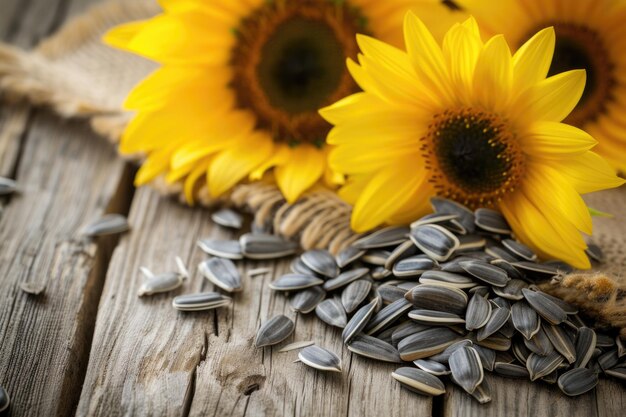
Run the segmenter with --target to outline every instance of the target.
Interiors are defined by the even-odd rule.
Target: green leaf
[[[591,216],[598,217],[612,218],[614,217],[613,214],[600,211],[591,207],[588,207],[589,212]]]

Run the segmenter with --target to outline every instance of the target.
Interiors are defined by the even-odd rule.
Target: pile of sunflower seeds
[[[343,342],[351,352],[375,360],[403,364],[390,375],[408,389],[430,397],[445,393],[445,380],[455,383],[481,403],[491,402],[491,392],[487,371],[510,378],[522,378],[556,385],[568,396],[580,395],[595,388],[600,373],[624,380],[626,376],[626,349],[619,337],[588,327],[573,306],[538,289],[537,284],[573,270],[561,261],[540,262],[531,249],[512,238],[510,226],[499,212],[485,208],[472,211],[457,203],[443,198],[432,198],[433,213],[423,217],[407,227],[387,227],[361,238],[335,256],[324,250],[308,250],[293,260],[290,272],[269,284],[270,288],[288,295],[292,310],[303,314],[314,313],[327,325],[342,328]],[[228,292],[239,289],[229,259],[270,259],[295,254],[297,246],[276,236],[252,233],[232,241],[202,240],[198,244],[206,253],[218,257],[205,262],[225,265],[206,268],[203,275]],[[341,372],[341,361],[337,355],[310,342],[297,342],[280,350],[301,349],[297,360],[316,369]],[[277,316],[262,325],[256,337],[256,347],[275,345],[286,339],[294,330],[294,323],[286,316]],[[601,249],[591,243],[587,255],[594,261],[602,261]]]

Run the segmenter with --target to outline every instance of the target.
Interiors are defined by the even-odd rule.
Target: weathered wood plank
[[[106,256],[105,250],[98,250],[96,243],[79,238],[77,232],[81,226],[103,212],[116,192],[124,165],[117,159],[109,144],[91,134],[86,125],[62,124],[49,114],[40,114],[35,117],[26,138],[17,176],[22,192],[11,199],[0,221],[0,299],[0,385],[4,386],[13,398],[12,415],[67,415],[75,406],[90,343],[93,322],[103,280],[101,273]],[[20,284],[27,281],[46,284],[44,295],[34,297],[21,291]]]

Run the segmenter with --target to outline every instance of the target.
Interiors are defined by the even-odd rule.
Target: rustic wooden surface
[[[289,261],[240,263],[240,269],[265,266],[272,270],[268,275],[245,279],[245,291],[235,296],[233,307],[212,312],[180,313],[170,307],[172,295],[214,288],[192,268],[205,257],[194,244],[199,237],[228,237],[231,233],[210,224],[208,211],[184,207],[147,189],[132,189],[132,168],[120,161],[109,144],[93,134],[83,122],[64,122],[45,110],[7,103],[0,105],[0,175],[17,178],[22,191],[18,195],[0,201],[0,383],[13,398],[9,416],[135,416],[262,416],[571,416],[622,416],[626,407],[626,390],[618,382],[603,380],[596,391],[573,400],[562,396],[554,386],[491,377],[495,401],[483,407],[452,386],[445,395],[433,400],[410,393],[393,381],[389,374],[396,366],[377,363],[354,355],[341,346],[339,330],[331,330],[311,316],[295,316],[284,296],[269,291],[266,283],[287,270]],[[24,47],[31,47],[95,0],[0,0],[0,39]],[[311,340],[341,354],[345,370],[340,374],[323,374],[294,362],[296,352],[278,353],[276,348],[253,349],[252,338],[261,322],[280,312],[296,320],[296,331],[289,340]],[[180,256],[192,269],[192,278],[172,294],[139,299],[136,294],[142,278],[137,269],[143,264],[155,271],[173,270],[175,256]],[[133,231],[119,239],[87,240],[79,236],[80,227],[106,212],[128,213]],[[46,283],[45,295],[29,296],[18,288],[22,282]]]

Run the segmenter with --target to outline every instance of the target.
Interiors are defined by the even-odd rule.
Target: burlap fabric
[[[0,44],[0,90],[4,98],[26,100],[37,105],[48,106],[62,117],[88,119],[94,130],[115,143],[119,137],[130,116],[120,110],[122,101],[132,86],[156,67],[154,63],[132,55],[109,48],[101,43],[100,38],[106,30],[119,23],[147,18],[160,12],[155,0],[106,1],[67,23],[60,31],[42,42],[31,52]],[[578,304],[599,319],[622,328],[622,334],[626,335],[626,187],[586,196],[591,207],[614,214],[614,218],[595,218],[594,239],[605,251],[607,260],[604,266],[593,272],[597,275],[571,276],[552,284],[544,284],[547,289]],[[293,239],[299,239],[303,248],[329,247],[334,253],[357,237],[349,229],[350,207],[338,199],[333,193],[322,190],[311,192],[295,205],[287,205],[275,187],[267,184],[247,184],[237,187],[224,203],[248,207],[255,215],[256,226],[268,229]],[[177,192],[176,185],[160,187],[165,192]],[[204,194],[200,199],[207,204],[212,201]]]

